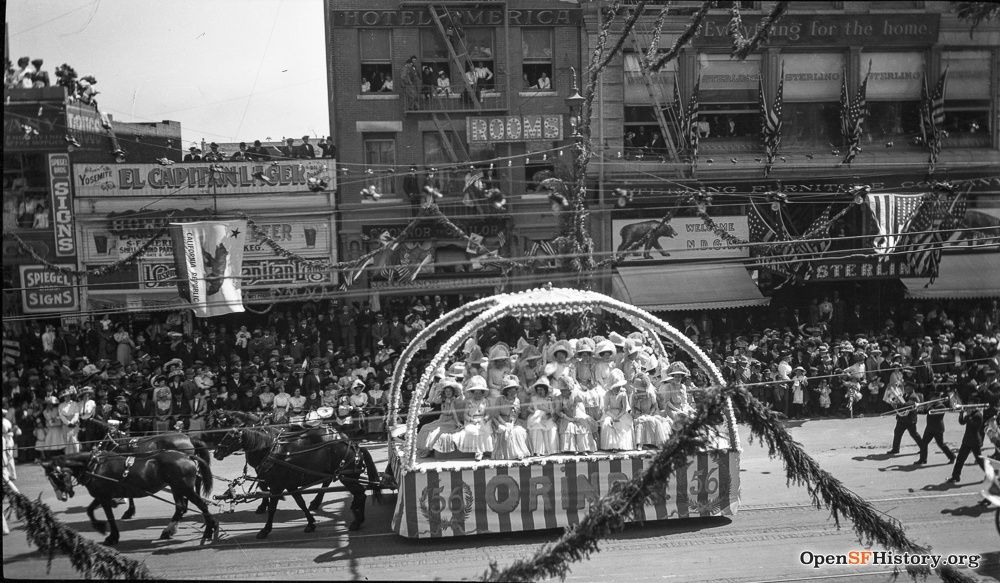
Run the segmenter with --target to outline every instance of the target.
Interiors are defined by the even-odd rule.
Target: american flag
[[[750,238],[751,242],[757,242],[768,243],[778,239],[778,234],[767,222],[756,205],[752,205],[752,212],[748,213],[748,223]]]
[[[907,226],[905,232],[906,236],[900,239],[901,252],[906,254],[912,271],[917,274],[929,274],[931,284],[936,279],[943,245],[954,230],[963,224],[968,205],[965,193],[936,197],[924,201]]]
[[[942,146],[942,133],[941,126],[945,121],[944,100],[944,95],[947,72],[946,68],[935,87],[933,94],[929,93],[925,79],[922,87],[921,120],[921,130],[923,139],[929,150],[928,172],[933,174]]]
[[[873,243],[873,247],[876,253],[881,254],[891,253],[894,249],[904,228],[919,208],[923,197],[921,194],[900,194],[874,193],[867,196],[867,202],[878,227],[878,234]]]
[[[847,140],[849,148],[847,153],[842,164],[850,164],[861,150],[861,143],[864,123],[866,118],[867,108],[866,98],[867,84],[871,71],[872,62],[870,60],[868,70],[862,82],[854,99],[849,105],[847,128],[848,132],[845,136]]]
[[[676,79],[673,84],[673,101],[672,106],[674,113],[674,119],[679,120],[682,118],[681,115],[683,111],[683,106]]]
[[[768,107],[763,84],[763,77],[759,77],[759,96],[761,115],[761,133],[766,159],[764,171],[764,177],[768,176],[773,164],[773,160],[777,154],[781,139],[782,121],[783,76],[783,63],[782,70],[773,107]]]
[[[847,81],[847,72],[845,67],[842,72],[842,81],[840,95],[840,119],[841,133],[846,145],[850,132],[850,100]]]
[[[432,259],[433,253],[431,250],[427,250],[427,252],[418,263],[406,263],[399,266],[398,270],[400,278],[410,282],[414,281],[420,272]]]
[[[546,240],[535,240],[529,250],[528,257],[536,257],[540,255],[555,256],[556,252],[550,241]],[[554,261],[549,260],[538,266],[540,267],[556,267]]]
[[[780,251],[784,255],[783,259],[789,262],[792,273],[802,279],[811,279],[813,262],[822,254],[829,250],[832,242],[828,235],[832,224],[831,215],[832,205],[828,205],[824,210],[813,222],[803,235],[789,244],[781,247]]]
[[[699,113],[698,95],[700,87],[700,76],[696,83],[692,94],[689,100],[684,120],[685,138],[691,151],[692,162],[696,160],[698,155],[699,133],[697,124]]]

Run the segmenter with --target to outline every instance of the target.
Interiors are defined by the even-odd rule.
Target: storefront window
[[[920,134],[920,107],[921,89],[925,73],[924,54],[917,52],[863,53],[861,60],[862,70],[859,74],[864,75],[870,61],[871,71],[867,88],[868,112],[866,127],[865,142],[876,146],[892,144],[897,147],[918,147],[912,144],[912,138]]]
[[[386,29],[361,29],[358,30],[361,60],[361,82],[360,93],[383,92],[394,92],[394,83],[392,73],[391,48],[391,31]]]
[[[552,44],[553,30],[548,28],[541,28],[537,29],[522,29],[522,90],[540,90],[551,91],[555,90],[553,78],[553,55]]]
[[[840,90],[843,78],[845,59],[842,53],[784,54],[781,58],[784,69],[783,102],[783,145],[788,147],[813,149],[841,143],[840,118]]]
[[[699,58],[700,74],[699,109],[699,128],[702,152],[745,150],[759,143],[759,108],[757,95],[761,61],[759,56],[752,56],[743,61],[730,59],[729,55],[718,55],[700,54]]]
[[[395,134],[372,133],[363,135],[363,141],[366,169],[372,170],[371,183],[375,185],[381,194],[395,194],[395,182],[392,174],[384,172],[386,169],[396,164],[396,155]]]
[[[653,107],[660,107],[669,126],[677,127],[677,116],[674,112],[674,86],[676,82],[676,62],[672,61],[659,73],[650,73],[652,96],[640,70],[640,56],[635,53],[624,53],[625,112],[623,137],[625,136],[624,152],[627,157],[634,158],[648,155],[659,157],[666,154],[665,140],[671,135],[680,133],[678,129],[668,130],[667,136],[663,136]]]
[[[992,94],[990,84],[990,51],[944,51],[942,55],[941,70],[947,69],[948,73],[945,89],[945,119],[944,126],[948,134],[946,145],[954,147],[990,147],[990,99]]]
[[[52,228],[51,215],[51,195],[49,190],[44,155],[38,154],[4,153],[3,180],[3,233],[19,230],[48,229]]]

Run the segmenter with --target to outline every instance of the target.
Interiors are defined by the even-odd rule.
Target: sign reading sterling
[[[536,140],[561,140],[563,136],[563,116],[558,114],[536,115],[473,117],[467,118],[467,136],[469,143],[489,143],[518,142]]]
[[[153,164],[74,164],[73,179],[78,197],[100,197],[117,196],[140,197],[146,196],[161,197],[174,191],[183,192],[183,196],[296,192],[309,191],[309,178],[326,178],[333,185],[333,166],[320,162],[291,162],[264,164],[249,162],[224,162],[213,164],[201,162],[176,164],[168,166]],[[212,171],[213,165],[218,171]]]

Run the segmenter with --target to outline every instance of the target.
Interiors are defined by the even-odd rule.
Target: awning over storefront
[[[654,265],[618,268],[613,280],[612,289],[613,297],[650,311],[714,309],[767,305],[771,299],[763,296],[745,268],[738,264],[728,265],[699,265],[695,264],[665,265]]]
[[[907,296],[916,299],[946,299],[1000,297],[1000,253],[977,253],[959,255],[943,254],[940,264],[938,276],[932,284],[928,285],[928,278],[909,278],[901,279],[907,289]]]

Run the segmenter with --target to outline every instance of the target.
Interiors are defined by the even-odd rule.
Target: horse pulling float
[[[563,314],[579,315],[599,309],[618,316],[642,333],[659,359],[668,358],[661,338],[667,339],[690,356],[713,384],[723,384],[722,374],[706,355],[677,329],[641,309],[595,292],[547,287],[528,291],[487,297],[448,312],[422,330],[401,353],[392,378],[389,420],[399,419],[405,371],[413,359],[438,334],[461,324],[460,330],[447,338],[431,359],[420,378],[411,397],[405,423],[392,428],[388,440],[389,470],[399,488],[391,529],[406,538],[426,538],[547,529],[575,525],[586,514],[591,503],[609,491],[616,483],[630,480],[648,468],[655,453],[647,450],[533,457],[522,460],[424,459],[417,457],[417,436],[422,404],[431,387],[435,372],[477,331],[506,316],[533,318]],[[738,511],[740,450],[731,406],[716,445],[691,457],[663,491],[649,500],[636,521],[729,515]]]

